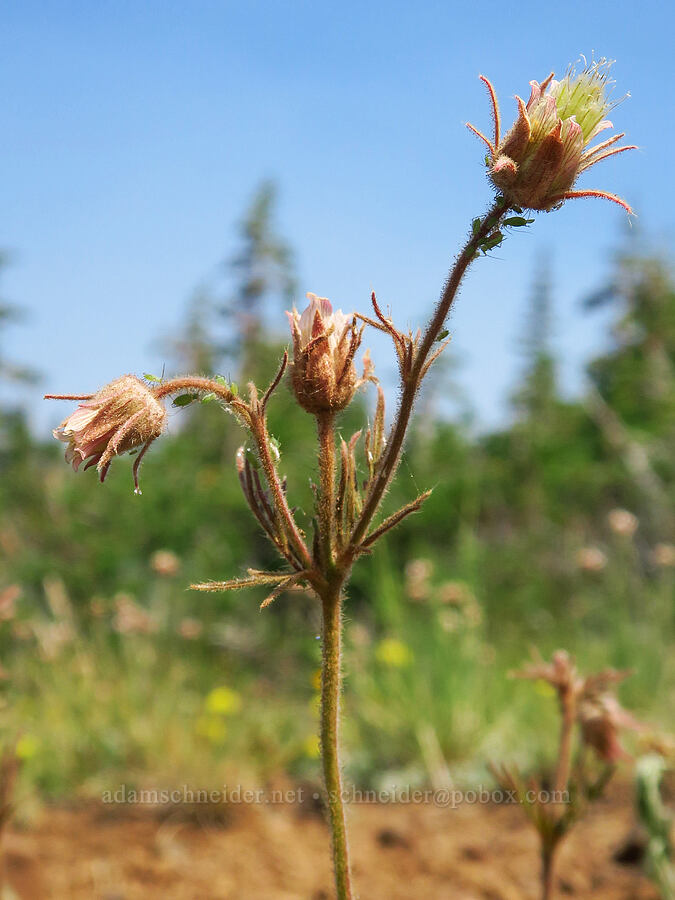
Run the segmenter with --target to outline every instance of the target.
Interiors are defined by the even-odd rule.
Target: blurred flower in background
[[[589,573],[597,573],[603,571],[607,565],[607,557],[598,547],[592,546],[588,546],[580,549],[577,554],[576,559],[578,567],[582,570]]]
[[[375,652],[375,656],[377,661],[388,667],[395,668],[400,668],[409,666],[413,660],[413,654],[409,647],[398,639],[392,638],[385,638],[378,643]]]
[[[432,561],[428,559],[419,558],[410,560],[406,565],[405,570],[405,588],[408,598],[414,601],[422,601],[428,598],[431,590],[429,580],[433,572],[433,565]]]
[[[113,622],[113,629],[122,635],[133,634],[152,634],[158,630],[157,623],[149,613],[136,604],[131,595],[124,593],[118,593],[114,599],[116,612]]]
[[[238,713],[242,707],[242,699],[240,694],[236,691],[226,686],[221,686],[215,688],[208,693],[205,699],[204,706],[205,712],[213,714],[226,715]]]
[[[631,537],[635,533],[639,526],[639,520],[635,515],[625,509],[615,508],[608,513],[607,519],[610,529],[616,534],[623,537]]]
[[[6,621],[14,618],[16,611],[16,600],[21,596],[21,588],[15,583],[0,591],[0,621]]]
[[[180,560],[176,554],[164,548],[153,553],[150,559],[150,563],[151,567],[155,573],[163,577],[174,577],[180,571]]]
[[[666,568],[667,567],[675,567],[675,545],[667,543],[658,543],[653,549],[651,556],[652,562],[657,566]]]
[[[177,631],[181,637],[187,640],[194,640],[200,637],[203,632],[203,623],[195,618],[187,617],[182,619],[178,626]]]

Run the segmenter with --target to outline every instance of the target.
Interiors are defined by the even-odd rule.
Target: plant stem
[[[273,497],[276,510],[285,526],[286,533],[291,540],[305,566],[309,566],[311,562],[309,553],[289,506],[270,452],[269,443],[269,435],[264,417],[255,416],[252,420],[251,427],[251,432],[255,440],[265,475]]]
[[[329,576],[334,565],[335,555],[335,539],[336,521],[335,498],[335,448],[334,413],[323,413],[316,416],[317,424],[319,449],[320,495],[318,504],[319,534],[321,543],[322,565],[325,575]]]
[[[293,544],[303,564],[309,568],[311,564],[310,555],[291,511],[270,453],[268,432],[264,412],[251,407],[233,393],[230,388],[212,379],[196,376],[186,376],[163,382],[152,389],[153,395],[158,399],[183,391],[193,391],[201,393],[213,393],[234,411],[253,436],[268,484],[271,491],[277,513],[283,523],[286,534]]]
[[[346,555],[352,556],[364,536],[396,469],[414,404],[422,379],[424,366],[441,331],[466,271],[474,259],[482,241],[499,225],[509,208],[503,197],[498,197],[462,250],[449,274],[440,298],[414,357],[412,368],[407,378],[403,380],[401,396],[398,411],[376,474],[372,482],[360,516],[354,527]]]
[[[561,715],[561,725],[558,756],[554,784],[554,789],[556,802],[562,802],[557,798],[561,798],[563,792],[567,790],[570,777],[573,735],[576,716],[576,700],[574,690],[571,688],[560,695]]]
[[[554,844],[542,849],[542,900],[552,900],[553,896],[554,877],[555,859],[557,846]]]
[[[322,603],[323,623],[320,742],[331,834],[336,893],[338,900],[348,900],[352,898],[339,752],[340,695],[341,691],[341,628],[342,586],[348,570],[337,571],[335,563],[336,519],[335,494],[335,414],[327,412],[316,415],[319,451],[320,492],[317,507],[320,554],[319,566],[325,579],[325,585],[320,593]]]
[[[320,738],[323,769],[332,839],[332,850],[337,900],[352,900],[351,880],[349,864],[346,825],[342,791],[342,781],[339,758],[339,730],[341,675],[341,613],[342,597],[341,584],[333,582],[328,585],[322,596],[323,618],[323,643]]]

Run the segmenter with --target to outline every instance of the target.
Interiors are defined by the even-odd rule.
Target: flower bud
[[[349,404],[359,383],[353,361],[356,352],[361,342],[361,331],[357,331],[354,317],[332,309],[330,301],[308,292],[309,305],[300,315],[295,308],[288,313],[293,339],[293,361],[291,375],[294,392],[301,406],[306,410],[314,414],[341,410]]]
[[[134,466],[135,485],[138,493],[137,472],[141,457],[151,442],[161,435],[166,422],[166,410],[143,381],[132,375],[125,375],[102,388],[93,395],[80,403],[78,407],[53,433],[56,438],[67,443],[65,458],[76,472],[83,461],[86,469],[96,464],[102,482],[104,481],[113,456],[141,447],[141,451]]]
[[[487,159],[488,175],[495,186],[513,206],[535,210],[548,211],[562,204],[565,199],[588,196],[603,197],[621,205],[630,213],[631,209],[624,201],[612,194],[598,190],[573,191],[572,187],[581,173],[603,159],[636,147],[630,146],[618,147],[614,146],[624,135],[619,133],[592,148],[588,146],[598,134],[613,125],[605,117],[614,104],[607,99],[608,74],[611,63],[604,59],[586,66],[578,76],[572,68],[561,81],[555,81],[552,73],[541,83],[532,80],[530,97],[527,103],[516,96],[519,112],[516,122],[504,138],[500,139],[501,124],[495,92],[489,81],[482,76],[490,94],[495,125],[494,140],[490,141],[473,126],[468,125],[488,146],[490,154]]]

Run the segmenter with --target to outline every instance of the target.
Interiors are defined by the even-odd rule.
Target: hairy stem
[[[320,738],[323,769],[332,839],[333,860],[337,900],[352,900],[351,881],[339,754],[339,731],[341,676],[341,607],[342,597],[340,582],[329,584],[322,595],[323,621],[323,643]]]
[[[307,548],[289,506],[270,451],[269,437],[264,417],[254,417],[251,426],[251,431],[256,441],[257,448],[264,472],[274,500],[276,510],[285,526],[285,530],[306,567],[311,567],[311,559]]]
[[[557,845],[553,845],[542,848],[542,900],[552,900],[553,896],[555,862]]]
[[[324,574],[329,575],[334,565],[335,553],[336,518],[335,487],[335,417],[333,413],[322,413],[316,416],[317,422],[319,453],[318,463],[320,475],[320,493],[318,505],[319,534]]]
[[[508,204],[502,197],[498,197],[464,247],[451,270],[440,298],[415,354],[410,372],[403,380],[399,408],[376,473],[372,480],[361,514],[354,527],[349,545],[346,551],[347,556],[353,556],[369,525],[395,472],[418,390],[422,381],[424,367],[441,332],[464,275],[483,241],[499,224],[508,211]]]
[[[152,389],[155,397],[159,399],[184,390],[202,393],[214,394],[231,408],[249,429],[256,443],[256,447],[273,497],[276,511],[284,526],[284,530],[306,568],[311,567],[311,557],[289,506],[270,451],[269,438],[264,414],[252,408],[237,396],[226,386],[212,379],[195,376],[186,376],[163,382]]]

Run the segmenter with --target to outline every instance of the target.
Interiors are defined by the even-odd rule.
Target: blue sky
[[[2,296],[27,309],[28,319],[3,338],[7,354],[44,372],[41,389],[23,393],[38,429],[61,419],[64,406],[40,404],[42,390],[80,392],[94,389],[122,373],[161,370],[156,338],[177,331],[191,293],[236,246],[235,224],[260,179],[273,176],[280,185],[279,225],[297,252],[301,288],[327,296],[344,309],[365,309],[373,287],[399,323],[421,324],[472,217],[483,212],[491,196],[482,165],[483,151],[463,122],[489,128],[489,111],[478,73],[489,75],[498,90],[505,122],[513,119],[515,93],[528,97],[528,80],[563,70],[582,53],[615,58],[616,95],[633,94],[613,112],[614,124],[642,149],[598,165],[579,184],[618,192],[636,207],[641,228],[669,247],[673,233],[672,177],[661,167],[673,140],[671,57],[675,15],[667,4],[542,3],[251,2],[229,3],[31,2],[6,4],[0,16],[0,73],[3,101],[1,246],[14,254],[2,281]],[[556,339],[566,390],[578,390],[583,362],[606,342],[606,320],[584,317],[578,300],[602,281],[625,226],[625,216],[609,203],[587,200],[567,204],[559,213],[540,216],[529,232],[513,234],[498,253],[474,266],[451,320],[455,351],[462,360],[461,380],[485,423],[498,421],[520,365],[516,345],[537,252],[549,251],[553,260]],[[392,370],[386,347],[378,344],[375,362],[383,372]]]

